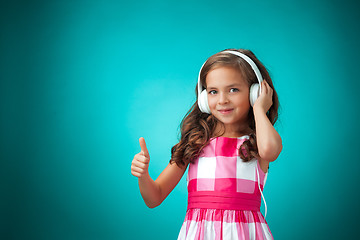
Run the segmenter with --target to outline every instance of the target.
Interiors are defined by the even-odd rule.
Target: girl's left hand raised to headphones
[[[260,95],[256,101],[255,102],[253,108],[259,110],[264,111],[265,113],[269,110],[273,103],[272,100],[273,93],[273,89],[270,86],[266,81],[267,80],[263,80],[261,83],[261,91]]]

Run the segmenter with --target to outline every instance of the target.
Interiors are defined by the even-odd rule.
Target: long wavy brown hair
[[[202,150],[209,142],[211,138],[220,136],[224,133],[215,133],[216,124],[223,124],[215,118],[212,114],[202,113],[199,108],[197,100],[184,117],[180,125],[180,131],[181,137],[179,142],[171,148],[171,158],[170,163],[176,163],[179,167],[184,166],[198,158]],[[210,71],[220,67],[232,67],[240,71],[243,77],[247,82],[250,90],[251,84],[258,83],[257,77],[251,67],[246,61],[239,57],[230,53],[225,53],[222,51],[208,58],[201,71],[200,78],[201,85],[206,89],[206,76]],[[266,80],[273,90],[272,105],[266,114],[273,126],[278,118],[278,111],[279,105],[278,96],[274,88],[272,80],[266,68],[256,57],[252,51],[244,49],[226,49],[240,52],[251,58],[255,63],[261,73],[262,77]],[[256,134],[255,121],[252,106],[248,114],[248,125],[252,132],[248,134],[250,139],[244,141],[239,150],[239,156],[246,162],[259,157],[256,141]],[[195,90],[197,96],[197,84]]]

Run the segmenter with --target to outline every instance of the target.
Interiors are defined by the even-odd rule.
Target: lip
[[[217,111],[220,112],[222,114],[228,114],[232,112],[234,110],[232,109],[221,109]]]

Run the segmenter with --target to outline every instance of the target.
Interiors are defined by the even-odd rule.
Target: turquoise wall
[[[75,1],[54,1],[2,1],[0,8],[0,78],[1,134],[0,201],[1,239],[176,239],[185,215],[187,195],[185,177],[162,204],[154,209],[147,209],[139,193],[137,179],[130,174],[131,159],[139,150],[138,137],[145,137],[151,157],[150,173],[153,178],[157,177],[170,160],[170,149],[177,141],[180,121],[195,100],[194,90],[200,65],[211,55],[226,48],[247,48],[252,50],[269,69],[281,102],[280,119],[276,126],[283,139],[283,151],[277,161],[271,164],[265,194],[268,206],[267,220],[275,239],[352,239],[356,233],[359,213],[358,172],[360,166],[357,148],[359,144],[359,88],[358,69],[359,59],[359,4],[354,1],[299,0],[295,1],[163,1]]]

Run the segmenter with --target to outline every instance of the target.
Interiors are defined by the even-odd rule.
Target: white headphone
[[[245,60],[252,68],[255,73],[259,83],[252,84],[250,88],[250,95],[249,93],[250,103],[252,107],[259,96],[261,92],[261,82],[263,81],[262,76],[258,68],[254,62],[246,55],[242,53],[235,51],[230,50],[226,50],[221,53],[229,53],[237,56]],[[210,109],[208,103],[207,92],[203,87],[201,84],[200,79],[200,74],[202,70],[202,69],[206,62],[202,65],[202,66],[199,72],[198,81],[198,105],[201,111],[201,112],[211,114]]]

